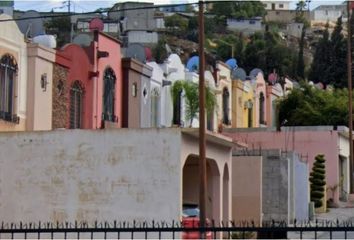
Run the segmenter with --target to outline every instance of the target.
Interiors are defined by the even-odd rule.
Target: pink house
[[[345,127],[317,126],[319,127],[292,127],[282,128],[282,131],[276,131],[273,129],[264,129],[260,128],[254,129],[225,129],[225,135],[233,138],[234,141],[243,142],[248,144],[249,149],[279,149],[283,151],[294,151],[301,155],[302,158],[308,161],[310,170],[311,171],[314,161],[315,156],[319,154],[324,154],[326,159],[326,170],[327,194],[327,199],[332,198],[336,202],[347,199],[350,187],[349,178],[349,150],[348,129]]]
[[[122,127],[122,79],[120,42],[117,40],[101,32],[95,31],[89,36],[93,39],[88,47],[83,47],[77,44],[69,44],[65,46],[57,52],[56,63],[67,71],[66,78],[61,81],[61,79],[53,79],[60,86],[65,86],[61,93],[66,95],[67,106],[66,111],[67,120],[65,126],[67,128],[75,128],[94,129],[108,127]],[[54,78],[62,78],[63,74],[54,73]]]

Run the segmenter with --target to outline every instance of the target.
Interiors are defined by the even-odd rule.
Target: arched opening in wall
[[[206,213],[206,217],[211,220],[220,221],[221,210],[220,207],[221,203],[220,202],[221,197],[220,196],[220,172],[216,163],[214,159],[207,159],[207,194]],[[183,193],[182,198],[183,204],[190,204],[199,206],[199,156],[193,155],[189,155],[184,165],[183,170]]]
[[[226,163],[224,167],[223,182],[223,218],[224,226],[228,226],[229,220],[230,220],[229,211],[229,171],[228,166]]]
[[[72,85],[70,89],[70,120],[69,118],[70,124],[69,124],[70,129],[75,129],[82,128],[82,124],[83,118],[82,119],[83,111],[83,103],[84,89],[80,83],[80,81],[75,81]]]
[[[15,105],[15,98],[16,92],[15,94],[16,83],[18,68],[17,62],[13,56],[9,54],[6,54],[1,57],[0,62],[0,118],[6,121],[19,123],[19,119],[15,113],[16,112]]]
[[[179,90],[179,91],[176,96],[176,98],[173,103],[173,124],[176,125],[180,126],[181,124],[181,117],[182,99],[182,94],[183,90]]]
[[[259,124],[265,124],[265,118],[264,114],[265,116],[264,110],[265,108],[264,103],[265,105],[265,100],[264,93],[262,92],[260,93],[259,102]]]
[[[118,120],[115,114],[115,94],[116,76],[112,68],[108,67],[104,72],[103,81],[103,94],[102,121],[117,122]]]
[[[213,110],[207,112],[207,128],[209,131],[213,131],[214,129],[214,109],[211,109]]]
[[[248,128],[252,128],[253,126],[253,104],[251,100],[248,100],[247,108],[248,110]]]
[[[230,123],[229,112],[230,107],[229,106],[229,100],[230,96],[229,91],[226,87],[223,90],[222,101],[223,117],[223,123],[227,125],[231,124]]]
[[[151,92],[151,127],[159,127],[160,123],[159,112],[160,114],[160,92],[158,88],[154,88]]]

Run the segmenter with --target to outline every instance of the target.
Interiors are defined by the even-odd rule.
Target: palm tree
[[[177,106],[177,101],[179,101],[180,94],[183,92],[184,94],[186,107],[185,114],[186,118],[189,122],[189,127],[192,127],[193,120],[196,118],[199,112],[199,91],[198,84],[189,81],[181,80],[177,80],[173,85],[171,89],[172,98],[174,107]],[[216,105],[216,99],[215,95],[210,88],[206,86],[206,107],[207,113],[211,113]]]

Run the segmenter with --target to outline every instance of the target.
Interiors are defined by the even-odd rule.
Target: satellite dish
[[[129,45],[125,52],[125,57],[132,58],[139,60],[141,62],[145,63],[147,58],[146,56],[146,52],[145,48],[142,44],[136,43],[131,43],[133,44],[129,44]]]
[[[273,85],[275,84],[278,78],[277,74],[276,73],[272,73],[270,74],[269,74],[268,78],[268,82]]]
[[[199,67],[199,56],[194,56],[190,58],[187,63],[187,69],[191,72],[198,71]]]
[[[87,47],[90,46],[91,42],[93,41],[92,37],[88,34],[85,34],[81,33],[83,34],[79,34],[73,39],[73,43],[77,44],[83,47]]]
[[[228,60],[225,62],[231,69],[234,69],[238,67],[237,62],[238,61],[234,58],[232,58]]]
[[[44,20],[37,11],[32,10],[28,11],[27,11],[20,16],[20,18],[29,18],[25,21],[17,21],[17,24],[21,32],[28,38],[32,38],[40,35],[44,35],[45,33],[44,24]]]
[[[104,27],[104,24],[102,20],[98,18],[95,18],[91,20],[89,24],[89,27],[90,31],[98,30],[99,31],[103,31]]]
[[[244,81],[246,80],[247,76],[247,75],[244,69],[240,68],[236,68],[238,69],[234,69],[232,72],[232,79],[238,79]]]
[[[250,75],[251,78],[254,79],[258,76],[259,73],[262,73],[263,76],[263,71],[261,69],[257,68],[256,68],[252,70],[249,75]]]
[[[49,48],[56,48],[57,44],[56,39],[53,35],[40,35],[33,38],[33,42],[36,43],[40,44]]]

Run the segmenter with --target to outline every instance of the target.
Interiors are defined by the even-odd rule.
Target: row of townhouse
[[[1,131],[22,131],[22,133],[0,133],[1,152],[8,157],[0,159],[0,207],[4,221],[50,221],[139,220],[180,220],[183,203],[198,202],[198,131],[187,127],[185,92],[180,92],[179,101],[173,102],[171,96],[171,87],[179,80],[198,83],[198,74],[184,65],[178,55],[172,53],[162,65],[155,62],[144,63],[132,58],[123,58],[120,41],[97,31],[87,34],[88,44],[69,44],[57,50],[26,40],[13,21],[1,22],[0,43]],[[331,198],[337,201],[342,193],[347,192],[349,187],[348,143],[346,131],[329,129],[293,131],[274,131],[268,128],[276,126],[276,102],[294,86],[288,79],[283,86],[278,83],[267,84],[261,70],[255,69],[248,74],[240,68],[235,69],[222,62],[218,63],[204,73],[208,87],[216,94],[217,105],[208,121],[207,144],[207,176],[208,182],[207,217],[217,221],[235,219],[257,220],[270,219],[282,220],[307,219],[309,211],[308,173],[312,158],[321,151],[325,140],[328,171],[328,183],[332,188],[343,177],[343,181]],[[79,129],[87,130],[50,131],[57,129]],[[198,119],[194,119],[192,128],[198,127]],[[309,160],[295,153],[308,154]],[[0,20],[11,19],[1,14]],[[218,134],[222,128],[225,136]],[[39,205],[44,211],[37,211]],[[176,125],[180,128],[170,128]]]
[[[94,31],[85,35],[89,40],[87,45],[71,43],[57,50],[25,39],[13,21],[2,22],[1,47],[1,110],[0,131],[16,131],[49,130],[63,128],[71,129],[78,128],[85,129],[116,128],[169,127],[176,125],[187,128],[185,97],[183,91],[177,102],[173,103],[171,96],[171,88],[176,81],[182,80],[198,83],[198,73],[187,69],[177,54],[171,54],[162,65],[152,62],[143,63],[136,59],[122,57],[121,42],[99,31]],[[229,65],[219,61],[214,67],[214,71],[206,70],[205,75],[207,84],[216,95],[217,103],[212,114],[208,116],[208,130],[217,132],[219,128],[276,126],[276,100],[284,95],[284,89],[279,83],[272,85],[266,83],[261,70],[254,69],[247,78],[239,77]],[[287,80],[285,86],[292,89],[292,82]],[[241,76],[246,76],[245,71],[240,68],[236,72],[242,72]],[[192,127],[198,127],[198,121],[196,117]],[[5,15],[1,15],[1,19],[6,19]]]

